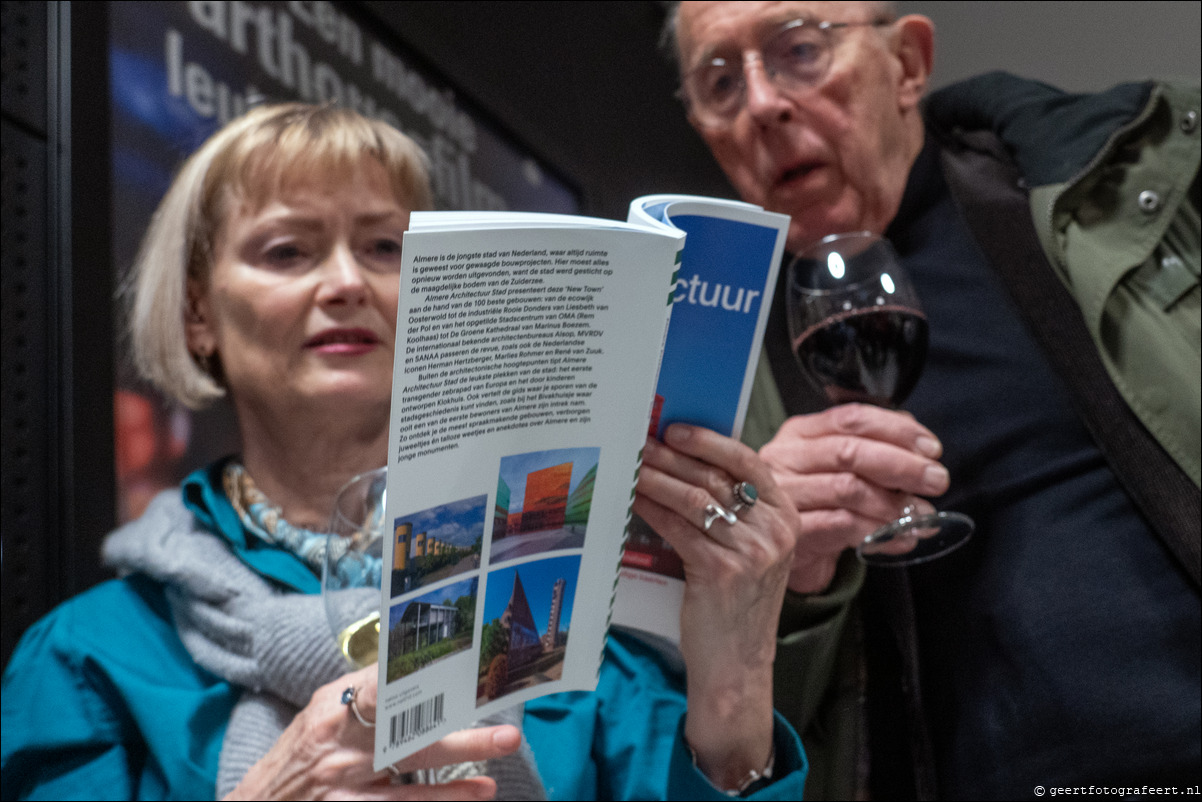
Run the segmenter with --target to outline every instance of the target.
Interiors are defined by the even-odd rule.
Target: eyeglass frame
[[[782,92],[795,91],[798,87],[783,86],[777,83],[780,72],[770,71],[763,55],[765,44],[792,29],[803,26],[809,26],[821,32],[826,49],[826,62],[819,73],[810,81],[800,84],[801,88],[815,86],[825,78],[833,60],[833,43],[830,31],[855,27],[881,27],[893,24],[896,20],[885,18],[854,22],[813,21],[803,17],[787,21],[775,27],[774,31],[762,39],[759,46],[753,53],[758,55],[758,60],[764,68],[765,74],[774,88]],[[748,51],[740,53],[739,89],[740,101],[729,117],[721,118],[719,122],[708,122],[698,115],[686,89],[688,79],[702,70],[714,66],[715,62],[728,60],[721,57],[712,57],[708,62],[696,65],[681,77],[681,86],[674,92],[698,126],[719,131],[729,127],[747,103],[747,81]]]

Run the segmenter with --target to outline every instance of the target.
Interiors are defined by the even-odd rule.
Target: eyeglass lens
[[[827,31],[819,25],[798,20],[784,26],[763,43],[760,50],[765,72],[778,88],[789,90],[812,85],[823,77],[829,65],[830,47]],[[745,100],[746,84],[742,56],[735,55],[728,57],[717,57],[694,71],[689,77],[687,91],[696,113],[716,122],[729,120],[739,112]]]

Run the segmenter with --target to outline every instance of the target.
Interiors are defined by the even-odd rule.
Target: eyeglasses
[[[866,26],[880,27],[891,23],[886,20],[859,22],[813,22],[802,18],[786,23],[765,39],[759,50],[759,57],[768,78],[779,91],[791,92],[815,85],[826,75],[832,60],[832,31],[844,28]],[[683,78],[679,95],[698,124],[708,128],[723,128],[729,125],[746,103],[747,87],[744,57],[740,56],[728,57],[717,56],[689,71]]]

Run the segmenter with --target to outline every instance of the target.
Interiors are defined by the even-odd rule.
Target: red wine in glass
[[[912,285],[889,241],[867,231],[829,236],[799,255],[790,266],[786,291],[786,306],[792,348],[803,374],[821,390],[831,404],[859,402],[895,409],[909,396],[921,374],[928,347],[928,323]],[[869,535],[856,549],[861,560],[869,564],[912,565],[940,557],[966,542],[975,526],[964,514],[943,511],[923,516],[906,507],[900,518]]]
[[[926,354],[928,337],[926,317],[917,311],[900,305],[885,305],[868,310],[855,309],[838,313],[811,326],[800,334],[794,343],[794,352],[802,368],[819,386],[832,404],[858,402],[896,408],[907,398],[920,377]]]

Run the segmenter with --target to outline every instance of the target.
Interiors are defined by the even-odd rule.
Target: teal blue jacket
[[[213,799],[218,761],[226,726],[242,689],[196,665],[176,633],[162,583],[135,575],[101,584],[59,606],[24,635],[3,676],[0,776],[3,799]],[[614,635],[607,646],[597,693],[560,694],[527,706],[527,735],[552,798],[725,799],[692,764],[680,736],[685,706],[683,673],[671,670],[654,651],[623,635]],[[227,539],[233,551],[262,575],[298,592],[318,592],[319,584],[295,557],[247,538],[241,531]],[[757,799],[800,799],[807,767],[796,732],[778,716],[776,727],[776,780],[751,797]],[[185,481],[184,491],[200,495],[219,533],[233,510],[199,470]]]

